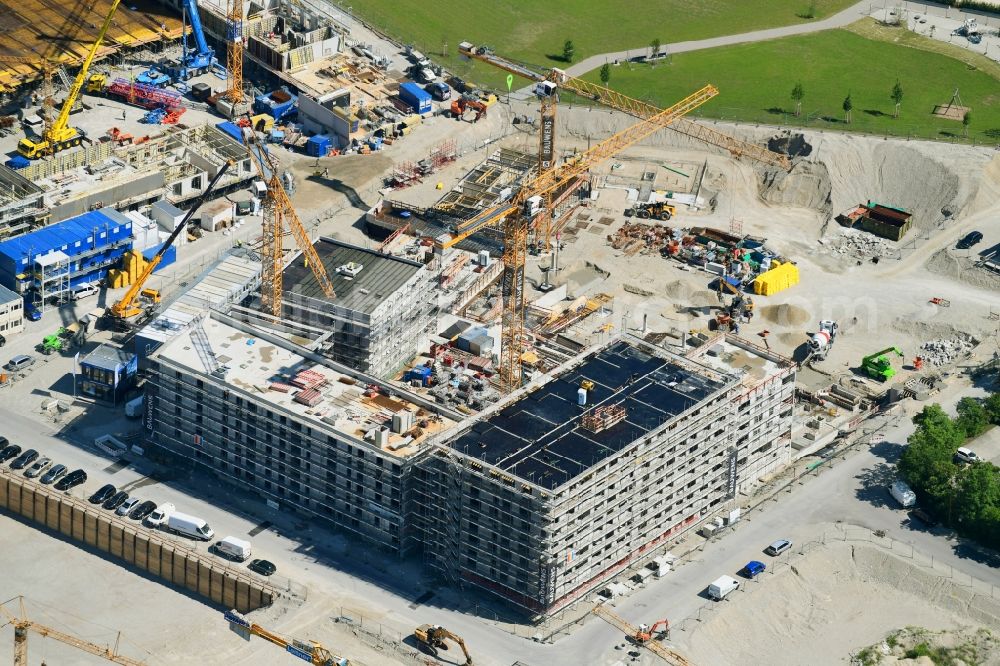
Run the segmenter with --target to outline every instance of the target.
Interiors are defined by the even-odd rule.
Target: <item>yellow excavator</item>
[[[438,625],[423,624],[417,627],[414,631],[414,637],[421,645],[425,647],[436,657],[438,650],[444,650],[448,649],[446,641],[450,639],[460,646],[466,659],[465,666],[473,666],[473,661],[463,639],[459,636]]]
[[[43,131],[41,138],[37,141],[27,137],[19,141],[17,149],[19,154],[28,159],[36,159],[72,147],[79,146],[86,137],[83,131],[68,125],[69,116],[79,96],[87,78],[88,71],[110,27],[112,20],[121,0],[114,0],[100,30],[71,86],[57,119]]]

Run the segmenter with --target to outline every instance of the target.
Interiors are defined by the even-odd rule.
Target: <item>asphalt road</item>
[[[122,467],[75,444],[53,438],[51,430],[25,416],[0,408],[3,433],[16,443],[32,445],[61,463],[86,468],[91,478],[76,494],[87,495],[108,481],[130,490],[142,499],[173,502],[178,509],[207,519],[219,538],[229,534],[251,539],[255,557],[269,558],[279,566],[278,583],[283,584],[284,576],[332,598],[343,598],[347,608],[369,608],[389,624],[403,628],[430,621],[447,626],[474,645],[482,663],[507,666],[517,659],[533,666],[590,663],[612,663],[623,656],[611,648],[622,636],[603,621],[591,617],[581,628],[551,645],[535,642],[517,637],[470,612],[481,598],[435,587],[421,571],[418,562],[402,562],[353,548],[349,538],[313,526],[299,518],[273,511],[257,501],[241,499],[209,480],[196,477],[172,481],[145,476],[152,467],[140,461],[137,465]],[[817,475],[808,477],[746,517],[726,535],[711,543],[668,575],[616,603],[616,612],[636,624],[667,616],[674,624],[697,613],[704,604],[703,589],[719,575],[736,573],[749,559],[766,559],[761,548],[779,537],[799,543],[816,540],[837,521],[886,531],[889,536],[959,571],[991,583],[1000,584],[1000,571],[973,558],[951,536],[908,524],[905,513],[893,504],[885,488],[892,475],[890,467],[913,425],[902,417],[897,424],[885,430],[886,442],[831,462]]]

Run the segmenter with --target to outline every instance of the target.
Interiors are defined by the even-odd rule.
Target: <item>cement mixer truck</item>
[[[831,320],[822,320],[819,324],[819,329],[808,341],[810,361],[821,361],[825,359],[835,339],[838,328],[837,322]]]

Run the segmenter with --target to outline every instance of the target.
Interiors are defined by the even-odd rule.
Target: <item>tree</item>
[[[852,99],[850,93],[849,93],[842,103],[842,107],[845,113],[845,119],[848,124],[852,123],[851,122],[851,117],[852,113],[853,105]]]
[[[971,109],[965,112],[962,120],[963,130],[963,136],[968,137],[968,129],[970,125],[972,116]]]
[[[969,397],[965,397],[960,400],[957,406],[958,417],[955,421],[957,428],[964,432],[966,438],[973,438],[983,433],[989,427],[990,419],[988,412],[978,400]]]
[[[567,39],[564,44],[563,51],[563,60],[568,63],[572,61],[575,53],[575,49],[574,45],[572,41]]]
[[[793,88],[791,96],[795,103],[795,115],[798,117],[801,113],[801,104],[804,97],[804,89],[801,82],[797,82]]]
[[[655,38],[650,42],[651,56],[649,57],[654,58],[658,56],[661,46],[661,41],[659,38]]]
[[[891,91],[890,97],[895,104],[894,117],[898,119],[900,111],[901,102],[903,98],[903,90],[898,80],[897,80]]]
[[[604,63],[600,69],[599,75],[602,83],[606,86],[610,80],[611,76],[611,69],[609,63]]]
[[[1000,392],[995,392],[990,397],[985,400],[984,407],[990,419],[993,424],[1000,425]]]

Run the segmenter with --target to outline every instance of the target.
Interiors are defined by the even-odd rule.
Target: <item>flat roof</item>
[[[727,334],[721,338],[701,346],[688,354],[688,358],[695,358],[700,362],[723,373],[738,375],[743,386],[754,386],[780,373],[793,365],[794,361],[732,334]]]
[[[125,366],[134,359],[135,355],[122,349],[105,344],[102,344],[84,357],[80,363],[111,371],[115,371],[120,367]]]
[[[15,292],[1,285],[0,286],[0,304],[4,304],[21,301],[22,300],[22,296]]]
[[[619,339],[598,350],[535,390],[521,396],[447,444],[451,448],[529,482],[551,490],[569,481],[601,461],[616,454],[669,420],[685,412],[736,379],[664,351],[648,353],[628,339]],[[625,418],[605,429],[595,432],[583,426],[581,418],[604,406],[619,406],[625,409]],[[584,379],[594,383],[584,406],[578,405],[578,392]]]
[[[407,435],[390,432],[386,443],[379,448],[387,453],[403,458],[417,453],[424,441],[451,426],[454,422],[440,415],[432,416],[418,406],[402,398],[394,398],[381,394],[365,397],[366,383],[307,358],[291,349],[257,337],[208,316],[201,323],[211,347],[209,355],[196,344],[198,324],[194,324],[165,343],[155,355],[187,369],[193,374],[218,379],[206,368],[205,359],[214,354],[215,362],[230,369],[223,382],[258,401],[275,405],[291,412],[305,425],[323,426],[360,440],[379,428],[391,426],[393,414],[406,410],[413,412],[416,428]],[[294,378],[305,371],[324,380],[311,406],[294,399],[307,391],[291,385]],[[374,447],[373,437],[366,440]]]
[[[322,237],[313,245],[332,282],[336,295],[331,299],[325,296],[310,268],[306,266],[304,254],[297,257],[283,272],[284,291],[320,300],[351,310],[369,314],[390,297],[423,267],[421,263],[348,244],[330,238]],[[364,266],[354,278],[337,272],[338,268],[352,262]]]

